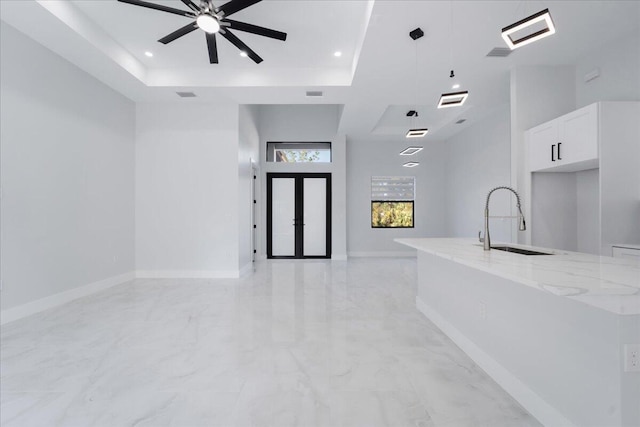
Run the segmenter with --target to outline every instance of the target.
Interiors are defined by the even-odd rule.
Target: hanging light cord
[[[453,0],[450,0],[450,58],[451,72],[450,77],[453,78],[454,76],[454,65],[453,44],[453,37],[454,33],[453,28],[454,23],[453,12]]]
[[[419,116],[417,111],[418,111],[417,107],[418,101],[418,73],[419,75],[418,68],[418,45],[419,41],[416,39],[415,48],[415,73],[414,80],[415,78],[414,85],[414,106],[413,110],[416,112],[415,117]],[[415,122],[413,115],[411,119],[412,123],[411,125],[413,129],[415,126]]]

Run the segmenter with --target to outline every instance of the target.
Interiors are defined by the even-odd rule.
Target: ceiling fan
[[[232,0],[219,7],[215,7],[212,0],[200,0],[199,6],[191,0],[181,0],[191,11],[186,11],[140,0],[118,0],[118,1],[178,15],[193,19],[194,21],[158,40],[160,43],[167,44],[197,29],[204,30],[206,38],[210,63],[217,64],[218,60],[216,33],[222,36],[239,49],[257,64],[264,60],[237,37],[230,29],[251,33],[279,40],[286,41],[286,33],[226,18],[235,13],[261,1],[262,0]]]

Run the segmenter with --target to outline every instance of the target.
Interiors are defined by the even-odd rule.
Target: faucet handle
[[[478,238],[479,242],[483,243],[484,242],[484,238],[482,236],[481,238],[481,233],[483,232],[479,231],[478,234]]]

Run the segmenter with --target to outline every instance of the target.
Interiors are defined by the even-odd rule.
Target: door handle
[[[561,142],[558,142],[557,147],[557,158],[558,160],[562,160],[561,157]]]
[[[552,145],[551,146],[551,161],[554,162],[556,161],[555,156],[555,151],[554,153],[555,147],[556,145],[554,144]]]

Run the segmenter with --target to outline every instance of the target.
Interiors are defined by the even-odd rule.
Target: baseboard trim
[[[416,303],[417,309],[438,327],[479,366],[542,424],[548,426],[570,426],[574,425],[556,409],[539,396],[525,384],[479,347],[439,314],[416,296]]]
[[[205,278],[210,278],[214,279],[223,278],[240,278],[240,270],[160,270],[138,270],[135,274],[136,278],[171,279]]]
[[[376,251],[374,252],[348,252],[348,257],[352,258],[373,257],[379,257],[402,258],[417,258],[417,251]]]
[[[114,286],[133,280],[135,276],[134,272],[130,272],[121,275],[115,276],[85,285],[30,302],[22,305],[0,311],[0,324],[3,325],[32,315],[64,304],[72,301],[107,289]]]

